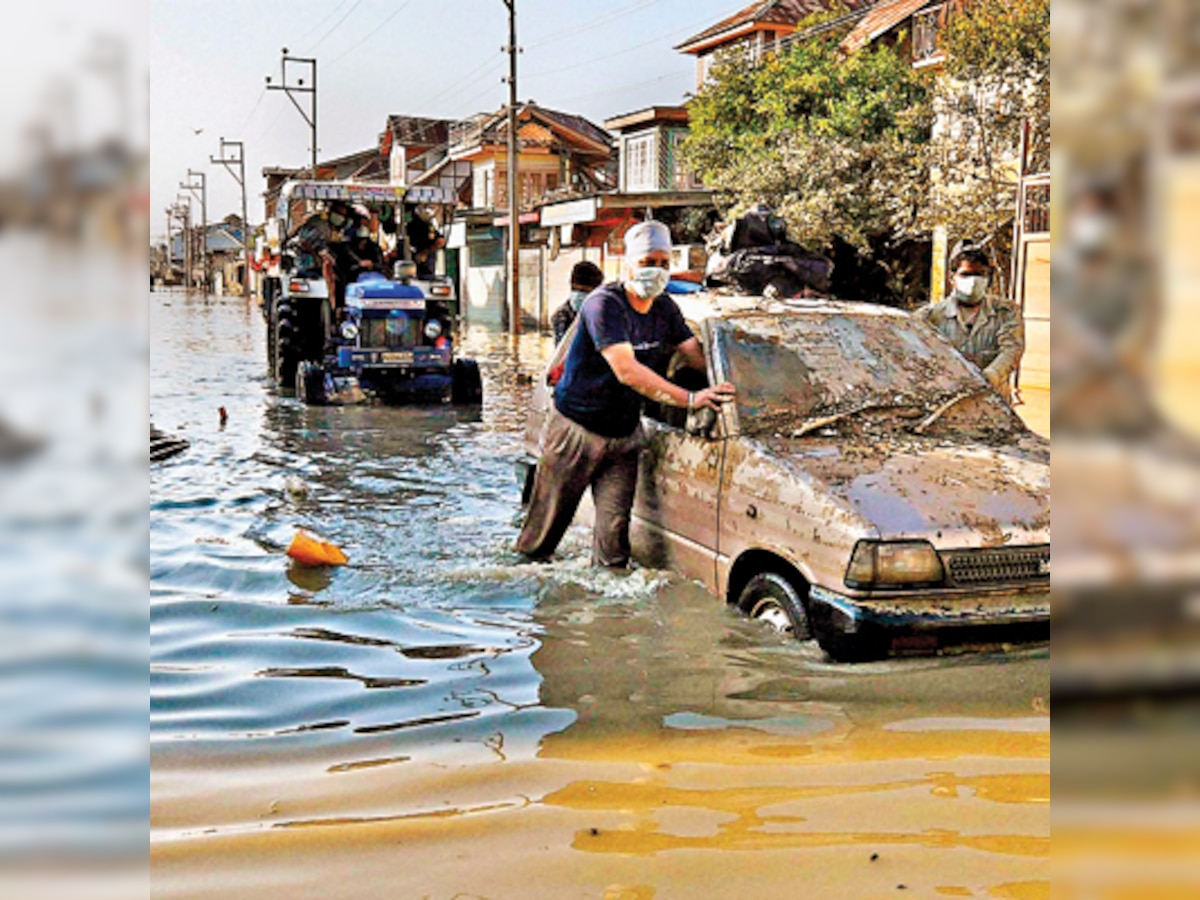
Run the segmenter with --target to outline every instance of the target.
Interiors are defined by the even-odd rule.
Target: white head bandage
[[[656,221],[645,221],[632,226],[624,235],[625,259],[630,265],[635,264],[640,259],[656,251],[664,251],[669,253],[671,248],[671,238],[669,229],[663,223]]]

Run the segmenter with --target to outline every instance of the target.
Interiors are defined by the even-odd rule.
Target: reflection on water
[[[155,294],[151,413],[157,426],[190,439],[189,451],[154,468],[151,475],[151,735],[154,764],[153,858],[168,895],[216,894],[224,873],[247,892],[321,881],[327,896],[356,895],[335,876],[350,863],[335,852],[341,841],[354,841],[357,879],[380,877],[401,897],[438,885],[495,896],[565,896],[555,885],[582,885],[583,896],[669,896],[660,863],[682,849],[701,854],[697,877],[725,851],[938,854],[940,880],[922,880],[926,889],[997,891],[1041,872],[1048,836],[1047,654],[1041,649],[841,667],[730,612],[697,586],[660,571],[596,572],[587,567],[588,535],[572,532],[552,565],[527,566],[511,553],[520,500],[512,471],[532,379],[552,347],[545,337],[470,333],[465,345],[482,363],[486,397],[482,409],[305,408],[265,382],[261,316],[240,301]],[[398,874],[389,849],[406,840],[475,841],[487,827],[489,857],[510,861],[487,874],[430,866]],[[351,560],[345,568],[317,571],[292,565],[282,551],[300,526],[340,544]],[[587,859],[642,859],[621,874],[600,876]],[[519,873],[533,871],[543,879],[533,893]]]

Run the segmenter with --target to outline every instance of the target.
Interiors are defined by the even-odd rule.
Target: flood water
[[[641,569],[621,574],[590,571],[587,531],[572,532],[553,565],[526,566],[509,550],[520,517],[513,470],[531,379],[551,350],[549,338],[470,331],[464,345],[481,362],[486,402],[475,414],[455,409],[306,408],[267,383],[262,315],[244,300],[152,293],[151,414],[155,426],[192,441],[185,454],[151,467],[150,614],[151,862],[155,897],[540,897],[623,898],[827,896],[939,896],[1025,898],[1049,896],[1049,661],[1046,647],[999,648],[943,657],[842,667],[733,613],[697,586],[668,573]],[[343,547],[351,564],[331,572],[293,567],[283,551],[299,526],[315,530]]]

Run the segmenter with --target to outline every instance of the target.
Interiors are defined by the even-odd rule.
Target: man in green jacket
[[[954,289],[948,298],[938,303],[925,306],[916,313],[981,370],[989,382],[1007,402],[1012,403],[1012,377],[1024,352],[1024,324],[1020,309],[1006,300],[988,295],[991,269],[990,261],[983,251],[969,246],[958,253],[953,261]]]

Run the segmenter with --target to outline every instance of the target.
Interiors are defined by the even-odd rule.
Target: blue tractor
[[[421,247],[412,242],[426,228],[437,234],[431,217],[440,206],[443,227],[456,199],[449,188],[301,181],[283,184],[277,203],[278,216],[267,223],[268,244],[274,261],[263,281],[263,312],[267,328],[268,361],[273,381],[281,388],[295,388],[297,398],[311,404],[341,404],[377,400],[390,403],[425,402],[481,403],[482,393],[479,369],[473,360],[456,358],[454,345],[460,313],[453,281],[437,271],[438,245]],[[348,285],[339,274],[335,297],[322,268],[354,251],[342,211],[352,209],[360,212],[354,220],[368,234],[357,237],[375,256],[369,271],[358,269]],[[427,217],[415,222],[417,212]]]
[[[401,263],[399,276],[395,281],[376,273],[366,273],[346,288],[344,316],[322,359],[301,361],[296,368],[296,397],[310,404],[344,404],[376,399],[389,403],[436,402],[479,404],[482,400],[481,376],[475,360],[454,358],[453,316],[448,302],[428,295]]]

